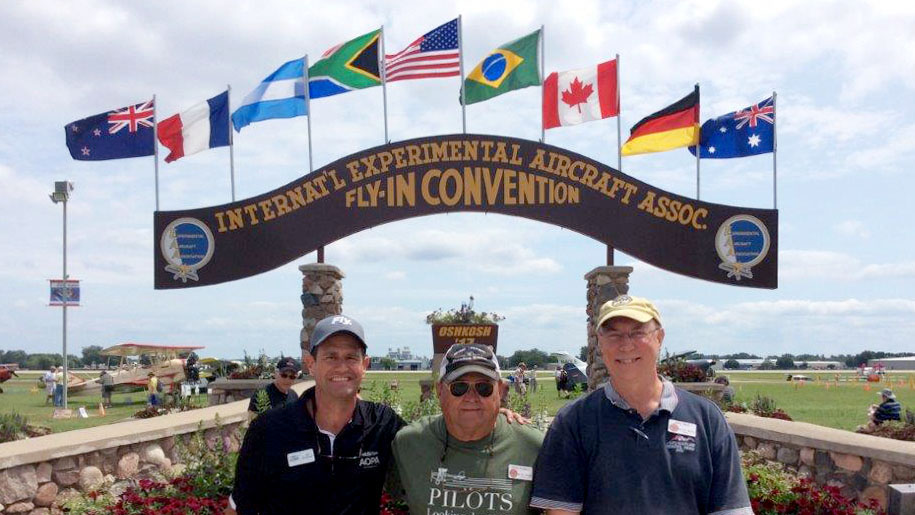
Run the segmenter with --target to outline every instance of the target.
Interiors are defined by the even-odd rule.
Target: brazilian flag
[[[344,93],[356,89],[361,89],[381,85],[381,78],[379,68],[379,45],[380,29],[379,29],[338,45],[325,52],[321,59],[309,67],[309,96],[313,99]]]
[[[487,100],[510,91],[541,84],[541,77],[539,67],[539,51],[540,29],[521,38],[503,45],[491,52],[469,73],[464,82],[464,96],[465,104],[471,104]]]

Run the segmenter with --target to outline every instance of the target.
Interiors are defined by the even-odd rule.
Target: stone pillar
[[[298,267],[303,275],[302,294],[301,299],[303,306],[302,314],[303,322],[303,328],[300,334],[300,343],[303,361],[306,354],[310,352],[310,338],[317,322],[328,316],[342,313],[342,306],[343,300],[341,279],[345,277],[343,273],[338,267],[323,263],[312,263]]]
[[[587,282],[587,300],[588,370],[588,382],[589,390],[593,390],[601,384],[607,381],[608,375],[600,353],[594,324],[602,304],[620,295],[627,294],[629,290],[629,276],[633,271],[633,267],[623,266],[600,266],[585,274],[584,278]]]

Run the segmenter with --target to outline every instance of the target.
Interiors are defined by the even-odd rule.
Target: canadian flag
[[[562,72],[553,72],[545,80],[543,85],[542,121],[544,129],[577,124],[619,115],[617,72],[617,61],[614,59],[589,68]]]

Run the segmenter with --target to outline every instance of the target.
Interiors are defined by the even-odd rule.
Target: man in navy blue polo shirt
[[[611,379],[604,386],[560,410],[547,433],[535,467],[531,506],[546,509],[547,514],[600,513],[753,515],[742,473],[737,443],[721,411],[709,400],[674,387],[672,383],[657,375],[657,362],[664,336],[660,315],[654,305],[646,299],[624,295],[603,304],[596,325],[600,350]]]

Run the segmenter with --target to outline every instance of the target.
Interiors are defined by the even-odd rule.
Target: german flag
[[[697,84],[693,92],[671,105],[642,119],[631,128],[631,135],[621,150],[622,155],[632,155],[665,151],[681,147],[698,145],[700,132],[699,121],[699,88]]]

